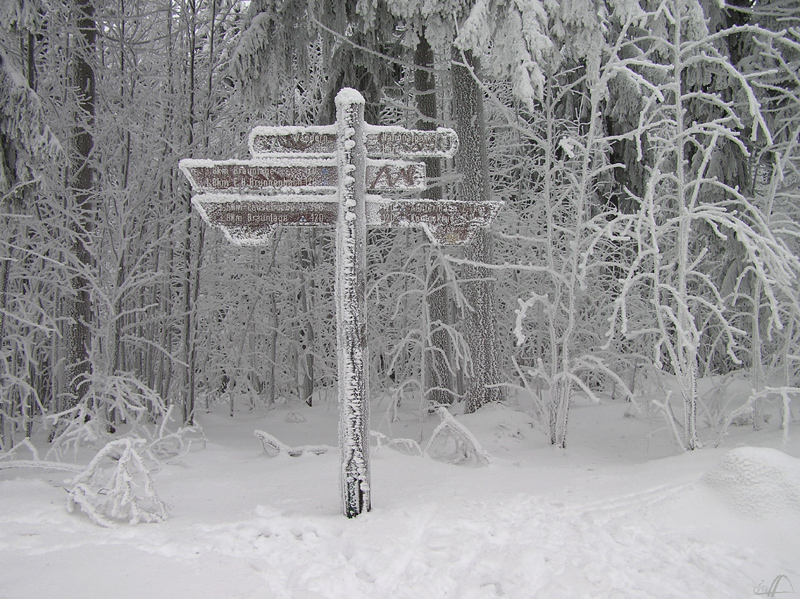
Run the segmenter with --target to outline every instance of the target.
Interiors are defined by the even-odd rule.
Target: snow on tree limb
[[[456,448],[450,458],[451,463],[458,464],[471,462],[481,466],[488,465],[491,460],[490,456],[483,448],[475,436],[462,424],[455,419],[445,407],[439,406],[435,412],[440,416],[441,421],[432,434],[423,451],[424,455],[431,457],[434,445],[438,442],[447,443],[448,439],[454,442]]]
[[[139,450],[144,448],[146,441],[142,439],[122,438],[109,443],[99,451],[86,468],[68,484],[67,510],[73,512],[76,505],[96,524],[106,527],[116,527],[115,520],[128,520],[131,525],[141,522],[159,522],[167,519],[167,508],[157,495],[149,470]],[[110,472],[104,461],[111,460],[114,464]]]
[[[288,446],[279,440],[274,436],[262,430],[255,430],[254,435],[260,439],[265,453],[270,457],[284,455],[292,457],[298,457],[308,453],[316,455],[321,455],[336,449],[330,446],[318,445]]]

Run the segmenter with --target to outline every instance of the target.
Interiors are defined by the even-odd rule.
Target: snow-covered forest
[[[422,129],[451,124],[462,138],[455,160],[428,159],[429,197],[502,200],[506,203],[494,226],[463,251],[433,247],[421,231],[370,230],[368,246],[369,376],[371,390],[424,406],[465,402],[468,413],[522,386],[536,398],[537,421],[557,446],[567,445],[569,397],[605,391],[634,401],[643,380],[672,382],[674,394],[657,405],[680,445],[691,450],[702,443],[703,428],[723,426],[737,407],[746,410],[760,428],[764,402],[780,403],[785,425],[798,378],[797,214],[800,107],[798,10],[789,0],[721,7],[718,2],[358,2],[56,2],[5,0],[2,5],[2,232],[0,274],[0,413],[3,450],[44,430],[55,447],[105,439],[161,419],[169,407],[184,425],[213,405],[268,407],[279,401],[307,401],[335,383],[332,232],[324,229],[282,229],[271,244],[255,248],[231,247],[192,212],[187,184],[176,167],[180,157],[245,158],[247,133],[256,125],[325,125],[334,119],[332,98],[341,87],[355,87],[367,98],[367,121]],[[698,378],[750,375],[754,391],[746,407],[721,405],[697,396]]]
[[[316,409],[337,409],[334,229],[279,227],[269,244],[236,247],[192,210],[190,185],[177,166],[181,158],[248,159],[248,133],[258,125],[330,125],[336,118],[334,96],[347,86],[364,95],[366,122],[417,129],[454,128],[461,142],[455,158],[427,158],[427,198],[504,202],[495,222],[462,249],[433,245],[423,230],[369,228],[366,248],[368,397],[389,427],[373,436],[373,443],[392,446],[391,423],[402,423],[404,449],[428,454],[425,442],[441,420],[464,456],[481,463],[481,445],[460,422],[487,406],[515,410],[544,445],[563,452],[575,443],[569,406],[618,404],[627,416],[649,422],[640,439],[678,453],[720,445],[734,427],[739,443],[770,430],[787,445],[800,395],[800,6],[799,0],[405,0],[69,0],[0,0],[0,464],[66,470],[76,475],[68,489],[69,504],[104,526],[112,520],[161,521],[168,514],[150,479],[153,463],[197,450],[205,417],[241,420],[285,410],[290,424]],[[284,423],[263,436],[264,448],[280,451]],[[301,439],[313,450],[331,439]]]

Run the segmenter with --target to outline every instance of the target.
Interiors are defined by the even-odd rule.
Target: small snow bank
[[[535,430],[535,421],[530,415],[512,408],[502,403],[490,403],[483,406],[474,413],[459,416],[457,420],[471,432],[488,448],[495,451],[499,449],[508,450],[518,448],[527,440],[534,436]]]
[[[703,482],[711,488],[728,505],[741,516],[758,518],[784,515],[788,513],[800,515],[800,460],[777,450],[768,448],[742,447],[728,452],[717,465],[703,477]]]

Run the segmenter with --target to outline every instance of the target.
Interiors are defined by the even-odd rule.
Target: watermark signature
[[[776,577],[769,586],[765,585],[763,580],[757,585],[753,589],[755,595],[759,596],[774,597],[780,594],[794,594],[795,591],[791,582],[786,575],[781,574]]]

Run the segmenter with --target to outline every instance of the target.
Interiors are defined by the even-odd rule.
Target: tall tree
[[[472,371],[467,390],[466,405],[467,412],[472,412],[489,402],[498,401],[504,397],[500,385],[495,305],[495,287],[492,273],[485,265],[492,263],[492,244],[490,234],[483,230],[478,232],[472,242],[465,250],[466,265],[464,271],[464,295],[469,307],[466,316],[466,334],[471,353]],[[485,201],[489,199],[488,160],[486,150],[486,130],[483,106],[483,92],[476,71],[479,62],[470,51],[461,52],[455,51],[452,69],[453,85],[453,111],[459,142],[459,150],[456,156],[457,168],[462,177],[459,189],[460,199],[468,201]]]
[[[433,328],[431,335],[432,346],[430,358],[427,362],[423,392],[428,402],[435,405],[451,404],[459,392],[454,388],[453,365],[453,349],[445,325],[449,324],[448,295],[444,267],[436,265],[431,273],[433,290],[427,301],[428,320]],[[419,35],[414,54],[414,91],[419,118],[416,124],[416,129],[433,130],[439,125],[433,50],[422,29]],[[426,175],[429,181],[435,182],[424,192],[425,197],[432,199],[441,199],[442,189],[439,179],[441,175],[441,160],[437,158],[426,158]],[[433,252],[442,251],[438,248],[431,248]]]
[[[58,204],[54,191],[64,159],[62,146],[48,125],[46,112],[37,93],[35,50],[36,36],[41,32],[41,20],[37,5],[32,2],[5,2],[0,7],[0,160],[0,449],[12,448],[16,438],[31,436],[34,414],[45,410],[51,398],[55,374],[48,362],[48,350],[56,338],[57,324],[54,302],[59,284],[69,280],[65,269],[55,261],[46,259],[53,246],[47,229],[54,221],[45,222]]]
[[[94,66],[97,32],[93,0],[73,0],[71,6],[75,16],[77,29],[76,43],[72,53],[72,73],[74,89],[78,99],[74,115],[74,130],[72,154],[71,186],[77,215],[73,222],[74,231],[73,250],[76,261],[76,274],[73,279],[73,298],[67,337],[68,341],[67,372],[72,405],[77,404],[86,392],[91,366],[89,351],[92,342],[90,324],[92,317],[91,287],[87,272],[92,266],[92,257],[89,247],[94,218],[93,192],[94,174],[91,161],[94,142],[93,131],[96,99],[95,92],[96,86]]]

